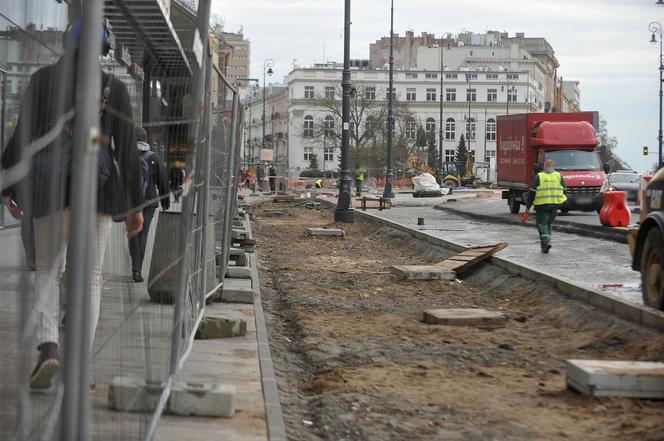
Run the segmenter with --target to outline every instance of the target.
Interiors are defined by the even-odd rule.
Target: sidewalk
[[[173,310],[173,305],[160,305],[149,302],[146,283],[134,283],[131,279],[131,267],[124,225],[116,222],[112,228],[103,268],[104,281],[100,317],[93,349],[91,372],[97,391],[91,396],[93,440],[132,439],[144,431],[150,416],[139,412],[132,413],[113,411],[108,408],[108,386],[115,377],[120,376],[161,381],[166,378],[169,364]],[[268,434],[261,368],[256,323],[258,316],[254,305],[213,303],[209,309],[228,311],[247,320],[247,336],[229,339],[195,340],[191,353],[178,378],[183,381],[230,384],[237,386],[236,413],[232,418],[206,418],[163,415],[158,424],[155,439],[166,441],[221,439],[267,441]],[[21,299],[25,297],[20,281],[23,276],[31,286],[35,273],[25,271],[21,266],[22,245],[20,239],[20,227],[0,230],[0,302],[0,355],[2,359],[0,366],[0,439],[10,439],[14,435],[19,391],[16,385],[18,360],[27,351],[31,351],[30,370],[36,362],[37,351],[30,347],[18,348],[17,343],[21,312]],[[32,428],[43,425],[50,412],[55,396],[53,387],[49,393],[29,393]],[[157,216],[151,228],[144,266],[144,277],[148,272]],[[61,327],[60,338],[64,342],[64,333]]]

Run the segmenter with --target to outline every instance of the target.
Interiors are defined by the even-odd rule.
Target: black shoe
[[[543,244],[542,243],[541,248],[542,253],[547,254],[549,251],[551,247],[551,245],[547,245]]]
[[[136,271],[133,271],[132,276],[134,282],[139,283],[143,282],[144,280],[140,272]]]
[[[54,343],[50,342],[48,343],[44,343],[39,346],[40,355],[36,366],[30,376],[30,388],[40,390],[49,389],[51,386],[51,381],[57,373],[59,367],[58,346]]]

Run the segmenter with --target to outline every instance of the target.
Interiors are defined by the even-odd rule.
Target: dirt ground
[[[664,440],[664,401],[586,397],[565,388],[565,359],[603,359],[664,360],[664,336],[567,299],[547,285],[508,275],[486,264],[457,281],[396,281],[386,269],[393,264],[438,262],[451,254],[399,232],[367,221],[338,225],[346,231],[346,238],[304,236],[306,227],[332,226],[333,211],[267,204],[255,208],[254,234],[258,242],[262,296],[289,440],[444,440],[448,441],[521,440]],[[423,309],[449,307],[478,307],[502,311],[510,317],[505,327],[494,330],[427,325],[421,321]],[[287,212],[269,212],[284,207]]]

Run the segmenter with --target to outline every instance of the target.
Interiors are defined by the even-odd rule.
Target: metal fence
[[[214,37],[208,31],[210,0],[200,0],[196,6],[158,0],[89,0],[64,3],[53,0],[9,0],[0,7],[0,53],[2,166],[0,175],[5,217],[0,237],[0,439],[35,440],[151,440],[176,378],[188,355],[207,302],[213,301],[221,285],[228,260],[236,197],[242,115],[237,92],[219,71]]]

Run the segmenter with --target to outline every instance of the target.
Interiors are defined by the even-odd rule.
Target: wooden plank
[[[502,242],[492,246],[473,247],[438,264],[440,266],[447,269],[451,269],[458,273],[463,271],[471,267],[481,261],[484,260],[497,252],[507,247],[507,243]]]

